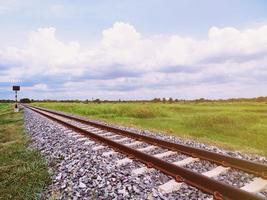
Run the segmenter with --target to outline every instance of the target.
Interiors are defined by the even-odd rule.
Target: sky
[[[20,85],[19,98],[42,99],[89,99],[96,98],[113,100],[122,99],[148,99],[168,97],[183,99],[207,98],[211,99],[267,96],[267,1],[263,0],[118,0],[87,0],[66,1],[14,0],[5,1],[0,0],[0,99],[13,99],[12,85]]]

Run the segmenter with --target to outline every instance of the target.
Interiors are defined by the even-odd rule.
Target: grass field
[[[37,151],[30,150],[27,146],[29,140],[25,134],[23,128],[22,113],[13,113],[11,104],[0,104],[0,199],[6,200],[7,199],[38,199],[38,194],[42,191],[46,184],[48,184],[50,180],[47,167],[46,167],[45,163]]]
[[[85,116],[95,119],[99,119],[119,124],[153,130],[157,130],[181,137],[192,138],[205,143],[214,144],[230,149],[236,149],[251,153],[261,154],[267,156],[267,103],[214,103],[177,103],[173,104],[153,103],[110,103],[94,104],[72,103],[35,103],[35,105],[41,106],[57,110]]]

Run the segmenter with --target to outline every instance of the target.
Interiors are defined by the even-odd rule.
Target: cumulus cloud
[[[7,65],[9,69],[7,71],[10,76],[16,75],[18,79],[22,80],[25,78],[35,76],[40,74],[43,75],[49,75],[53,76],[59,74],[77,75],[82,73],[81,67],[77,68],[73,67],[76,63],[76,59],[78,56],[80,47],[78,42],[73,42],[65,43],[55,38],[55,33],[56,29],[51,27],[49,28],[41,28],[34,32],[30,32],[29,37],[28,46],[24,49],[19,49],[15,47],[9,47],[2,51],[0,58],[0,65],[2,68]]]
[[[86,98],[98,91],[107,94],[129,97],[129,93],[138,96],[132,98],[144,98],[156,94],[161,95],[166,94],[165,90],[172,91],[167,94],[177,97],[181,96],[180,90],[186,93],[182,96],[186,97],[195,88],[201,88],[206,91],[196,92],[191,97],[197,95],[207,97],[221,97],[222,93],[226,97],[244,95],[245,88],[250,88],[260,86],[267,87],[266,77],[267,73],[267,25],[252,29],[241,30],[231,27],[222,28],[214,27],[210,28],[206,39],[198,39],[176,35],[157,35],[145,36],[138,32],[132,24],[121,22],[117,22],[110,28],[103,30],[101,40],[97,42],[95,46],[82,48],[78,41],[64,42],[57,37],[55,27],[41,28],[29,34],[28,45],[22,49],[14,47],[0,48],[0,82],[8,82],[8,80],[26,82],[32,82],[33,86],[26,90],[42,90],[51,92],[50,85],[66,95],[67,89],[72,91],[79,98]],[[247,94],[248,96],[258,94],[254,91]],[[88,91],[86,94],[78,92],[79,90]],[[230,90],[227,94],[224,89]],[[258,95],[262,95],[261,89]],[[184,88],[189,89],[187,93]],[[37,76],[40,80],[36,80]]]

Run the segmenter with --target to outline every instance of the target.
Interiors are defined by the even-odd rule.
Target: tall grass
[[[11,104],[0,104],[0,199],[38,199],[40,193],[43,189],[49,182],[49,176],[47,167],[44,161],[38,152],[34,150],[27,148],[29,139],[26,135],[23,130],[23,126],[22,113],[13,113],[12,109]]]
[[[202,142],[214,144],[228,148],[241,150],[252,153],[267,155],[267,103],[261,103],[246,102],[240,103],[217,103],[212,102],[208,103],[176,103],[172,104],[156,103],[116,103],[94,104],[72,103],[36,103],[35,105],[43,106],[53,109],[72,113],[89,117],[95,119],[99,119],[114,123],[160,131],[177,136],[196,139]]]

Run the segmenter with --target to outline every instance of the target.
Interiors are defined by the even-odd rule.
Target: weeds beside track
[[[6,200],[7,199],[38,199],[40,194],[40,193],[49,182],[50,180],[47,166],[38,151],[32,150],[28,147],[29,138],[27,136],[24,131],[22,113],[14,113],[12,109],[13,104],[0,104],[0,199]]]

